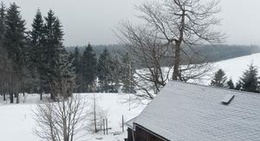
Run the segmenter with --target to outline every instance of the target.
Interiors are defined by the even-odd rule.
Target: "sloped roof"
[[[133,122],[136,123],[157,134],[162,136],[167,139],[174,141],[221,141],[225,140],[230,141],[239,141],[243,140],[260,141],[260,94],[236,91],[225,89],[198,85],[186,83],[171,81],[164,87],[158,95],[141,113]],[[229,105],[223,105],[221,102],[224,97],[229,94],[236,95]]]

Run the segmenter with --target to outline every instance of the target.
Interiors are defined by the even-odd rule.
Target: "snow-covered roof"
[[[174,141],[193,141],[197,140],[202,141],[224,141],[222,140],[232,141],[245,140],[256,141],[260,141],[260,94],[224,89],[179,82],[171,81],[164,87],[158,95],[141,113],[134,121],[134,122],[159,135],[167,139]],[[228,95],[236,95],[228,105],[223,105],[222,100]]]
[[[132,119],[131,119],[126,122],[125,123],[126,126],[132,129],[133,129],[133,124],[136,119],[136,117]]]

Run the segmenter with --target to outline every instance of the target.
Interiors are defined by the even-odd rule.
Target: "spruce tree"
[[[43,85],[42,86],[43,77],[45,73],[43,67],[43,63],[44,41],[44,23],[42,15],[39,9],[38,9],[35,16],[34,21],[33,19],[32,29],[30,33],[30,51],[29,49],[30,55],[30,68],[32,76],[34,81],[32,81],[35,91],[41,94],[40,97],[40,99],[42,99]]]
[[[5,23],[6,27],[3,38],[3,45],[8,53],[8,57],[11,61],[12,71],[9,73],[11,73],[10,77],[11,83],[11,90],[10,94],[11,102],[13,102],[13,94],[16,94],[17,100],[17,102],[19,102],[18,97],[19,99],[18,94],[21,90],[24,84],[24,81],[26,77],[24,74],[25,74],[26,63],[27,57],[26,48],[25,26],[25,22],[22,18],[19,10],[19,7],[14,3],[13,2],[7,10],[6,21]]]
[[[76,47],[72,56],[73,56],[73,66],[75,69],[76,74],[78,74],[80,70],[80,60],[81,58],[78,47]]]
[[[122,69],[121,71],[122,67],[121,64],[119,60],[118,55],[114,55],[116,56],[109,56],[108,61],[107,68],[108,66],[109,73],[108,77],[110,81],[110,85],[109,90],[110,92],[114,92],[117,93],[120,87],[121,77]]]
[[[36,50],[38,50],[38,49],[41,45],[43,41],[44,29],[44,23],[42,15],[40,10],[38,8],[35,16],[35,17],[33,21],[32,27],[32,31],[30,32],[31,36],[31,44],[36,46],[36,48],[35,46]],[[38,51],[40,52],[42,51]],[[37,53],[39,52],[37,52],[35,52]]]
[[[74,71],[76,76],[75,81],[76,89],[75,87],[75,92],[80,92],[80,85],[82,81],[82,77],[80,72],[81,68],[80,59],[81,59],[81,55],[80,55],[78,47],[76,47],[73,54],[72,52],[70,58],[70,59],[72,62],[73,69],[74,67],[75,69]]]
[[[98,68],[97,69],[98,75],[100,86],[100,91],[103,91],[108,92],[109,90],[109,82],[110,84],[109,75],[109,70],[108,68],[109,64],[109,60],[110,54],[106,48],[102,51],[104,52],[99,56],[98,64]]]
[[[9,69],[6,67],[11,65],[8,64],[8,60],[5,48],[3,46],[3,37],[5,33],[6,27],[5,23],[6,19],[6,8],[3,2],[1,2],[0,11],[0,55],[0,88],[0,92],[3,96],[3,99],[5,102],[6,98],[5,94],[8,93],[8,89],[7,88],[9,81],[8,76],[10,73]]]
[[[241,84],[243,92],[244,91],[255,92],[259,92],[258,85],[258,71],[256,67],[252,64],[251,64],[248,69],[244,72],[242,77],[240,79]]]
[[[229,79],[229,81],[227,81],[227,85],[229,89],[235,89],[234,83],[233,83],[232,79]]]
[[[241,90],[242,86],[242,82],[240,80],[238,83],[237,81],[235,88],[233,89],[237,90]]]
[[[128,53],[124,54],[124,55],[122,59],[122,67],[121,65],[122,69],[122,73],[121,77],[123,85],[122,90],[125,93],[135,93],[134,86],[134,71],[133,64],[130,57]]]
[[[96,56],[91,45],[89,43],[88,45],[85,49],[82,56],[81,61],[81,69],[82,83],[80,84],[81,86],[81,91],[88,92],[92,91],[94,89],[92,89],[94,85],[96,77],[97,69],[97,61]]]
[[[3,36],[5,34],[6,26],[6,8],[3,2],[1,2],[0,13],[0,42],[2,42]]]
[[[9,54],[10,59],[11,57],[16,64],[16,65],[21,66],[20,64],[25,60],[25,52],[22,52],[26,49],[24,49],[25,45],[25,22],[22,18],[19,11],[18,10],[19,7],[14,3],[13,4],[12,3],[7,11],[6,20],[6,30],[4,36],[4,45],[6,48]]]
[[[211,81],[211,85],[214,86],[220,87],[224,87],[225,81],[226,83],[227,78],[224,71],[221,69],[219,69],[215,74],[213,80]]]
[[[62,43],[63,39],[63,33],[62,26],[59,19],[55,16],[53,11],[51,9],[48,13],[47,17],[45,17],[44,32],[44,42],[43,40],[44,49],[43,64],[44,68],[43,71],[45,71],[45,81],[46,91],[51,93],[51,99],[55,100],[55,98],[59,95],[51,88],[58,82],[64,81],[64,80],[71,84],[71,91],[74,87],[74,75],[73,71],[72,62],[69,61],[69,55],[66,51]],[[71,95],[73,91],[65,95],[66,97]]]

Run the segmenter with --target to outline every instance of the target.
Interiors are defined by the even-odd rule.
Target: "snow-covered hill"
[[[248,69],[249,65],[252,64],[258,68],[258,73],[260,70],[260,53],[256,53],[258,54],[254,54],[246,56],[235,58],[227,60],[220,61],[213,64],[213,67],[212,72],[209,73],[209,76],[205,77],[206,78],[198,82],[206,85],[210,84],[210,81],[214,75],[214,74],[218,69],[222,69],[227,74],[225,75],[229,78],[227,79],[232,78],[233,82],[236,83],[242,75],[244,71]]]

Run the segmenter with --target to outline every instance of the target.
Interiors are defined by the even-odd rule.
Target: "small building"
[[[252,93],[226,89],[179,82],[174,81],[170,81],[159,93],[155,99],[135,118],[127,122],[128,130],[128,141],[260,141],[260,93]]]

